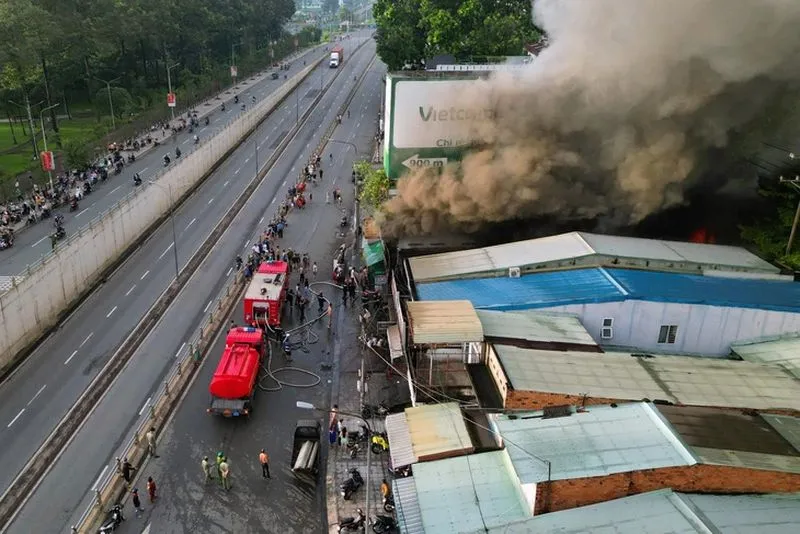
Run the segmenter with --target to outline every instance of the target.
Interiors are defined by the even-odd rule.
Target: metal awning
[[[391,360],[393,361],[403,357],[403,348],[399,329],[399,325],[392,325],[387,328],[387,337]]]
[[[482,324],[471,302],[467,300],[455,301],[412,301],[407,303],[407,307],[413,344],[458,344],[472,342],[482,342],[484,338]]]
[[[388,415],[385,420],[385,426],[390,447],[390,452],[391,468],[396,469],[417,463],[417,458],[414,453],[410,430],[405,412]]]
[[[397,520],[401,534],[425,534],[415,481],[413,476],[393,480],[392,485],[392,492],[395,500]],[[444,490],[447,485],[443,485]]]

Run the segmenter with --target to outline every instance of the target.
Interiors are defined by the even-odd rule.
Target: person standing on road
[[[124,458],[120,468],[121,475],[128,485],[130,485],[132,480],[132,473],[137,469],[133,467],[128,460],[128,457]]]
[[[316,280],[318,272],[318,267],[316,262],[313,262],[312,267],[312,274],[314,279]]]
[[[159,458],[159,455],[156,454],[156,432],[154,427],[151,427],[146,434],[147,445],[149,454],[155,458]]]
[[[204,456],[201,463],[204,475],[204,480],[206,483],[213,478],[211,469],[211,465],[207,456]]]
[[[135,514],[138,518],[143,511],[137,488],[132,489],[132,504],[135,510]]]
[[[331,330],[332,326],[332,317],[333,309],[331,304],[329,303],[327,308],[326,313],[328,317],[328,330]]]
[[[323,310],[324,310],[325,300],[324,294],[321,292],[317,295],[318,303],[318,313],[322,314]]]
[[[225,460],[223,452],[220,451],[217,453],[216,460],[217,475],[221,478],[221,475],[220,464]]]
[[[147,485],[147,489],[149,497],[151,503],[153,503],[157,497],[156,490],[156,484],[152,477],[148,477]]]
[[[319,170],[319,174],[320,182],[323,178],[323,170],[321,167]]]
[[[221,480],[222,487],[228,492],[231,488],[229,477],[230,472],[228,463],[227,458],[223,458],[221,463],[219,465]]]
[[[262,477],[266,479],[271,477],[269,467],[269,458],[267,454],[263,448],[262,448],[259,455],[259,461],[261,465],[262,471]]]

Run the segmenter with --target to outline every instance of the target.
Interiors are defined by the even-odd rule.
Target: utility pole
[[[236,86],[237,82],[238,70],[235,65],[235,50],[236,46],[240,45],[242,43],[231,43],[231,74],[233,81],[234,88]]]
[[[10,103],[23,109],[27,112],[28,121],[31,134],[31,140],[33,152],[33,158],[39,158],[37,143],[36,142],[35,128],[32,116],[30,103],[29,98],[27,93],[24,94],[25,101],[24,105],[19,104],[11,100],[7,101]],[[43,101],[36,104],[38,105],[44,102]]]
[[[168,90],[169,94],[172,94],[171,77],[170,73],[171,69],[179,65],[179,63],[176,63],[170,66],[168,65],[166,69],[167,71]],[[174,122],[175,116],[174,112],[175,106],[170,106],[171,114],[171,118]]]
[[[111,84],[117,81],[122,77],[118,77],[109,81],[107,81],[95,76],[95,79],[102,82],[106,84],[110,109],[111,116],[112,120],[112,131],[116,129],[115,120],[115,116],[113,106],[113,101],[111,91]]]
[[[40,111],[40,125],[42,133],[43,141],[43,147],[45,152],[48,151],[46,138],[46,134],[45,127],[43,121],[43,116],[44,112],[51,110],[61,105],[59,102],[48,107],[44,108]],[[48,173],[50,191],[54,191],[52,176],[52,172],[48,167],[47,173]]]
[[[799,198],[797,207],[786,248],[786,256],[790,254],[796,234],[798,225],[800,221],[800,200]],[[800,192],[800,176],[795,176],[795,179],[786,179],[782,177],[778,178],[780,183],[786,183],[799,192]]]

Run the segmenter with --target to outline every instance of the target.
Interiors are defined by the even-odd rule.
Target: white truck
[[[343,61],[343,47],[340,45],[338,45],[332,49],[330,56],[330,68],[337,68]]]

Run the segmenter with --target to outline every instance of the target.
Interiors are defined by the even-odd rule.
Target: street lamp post
[[[370,494],[371,490],[370,483],[371,450],[366,450],[367,462],[366,484],[365,499],[365,512],[367,516],[367,522],[370,523]],[[319,409],[310,403],[302,401],[297,401],[296,404],[297,408],[330,413],[335,413],[331,410]],[[372,436],[372,430],[368,421],[360,415],[349,412],[337,411],[338,414],[356,418],[363,422],[367,428],[369,436]]]
[[[95,79],[102,82],[106,84],[111,115],[112,121],[112,130],[116,130],[115,121],[115,116],[113,106],[113,101],[111,92],[110,88],[111,84],[119,80],[122,77],[118,77],[112,80],[107,81],[95,76]]]
[[[166,71],[167,71],[168,91],[172,95],[171,77],[170,73],[172,68],[178,67],[180,63],[176,63],[170,66],[167,66]],[[174,122],[175,117],[174,110],[174,106],[170,106],[171,114],[171,118]]]
[[[43,147],[46,153],[48,149],[47,147],[46,134],[45,129],[43,121],[43,113],[61,105],[62,104],[58,103],[45,108],[40,110],[40,125],[42,133],[43,141]],[[54,191],[52,176],[52,171],[48,168],[49,185],[51,192]]]
[[[174,258],[176,277],[176,281],[178,280],[180,269],[179,271],[179,266],[177,248],[177,242],[174,211],[175,207],[172,194],[171,185],[167,184],[167,188],[149,179],[149,184],[157,187],[166,192],[168,195],[170,206],[170,215],[172,231]]]
[[[241,45],[241,43],[231,43],[231,73],[233,80],[233,84],[235,88],[236,86],[237,75],[234,73],[235,61],[235,48]],[[238,68],[237,73],[238,75]]]
[[[27,113],[28,120],[31,133],[31,139],[34,159],[38,157],[38,151],[36,142],[35,129],[31,111],[31,106],[28,95],[25,93],[25,105],[21,105],[9,99],[8,102],[25,110]],[[43,103],[45,101],[41,101],[34,106],[37,106]]]

